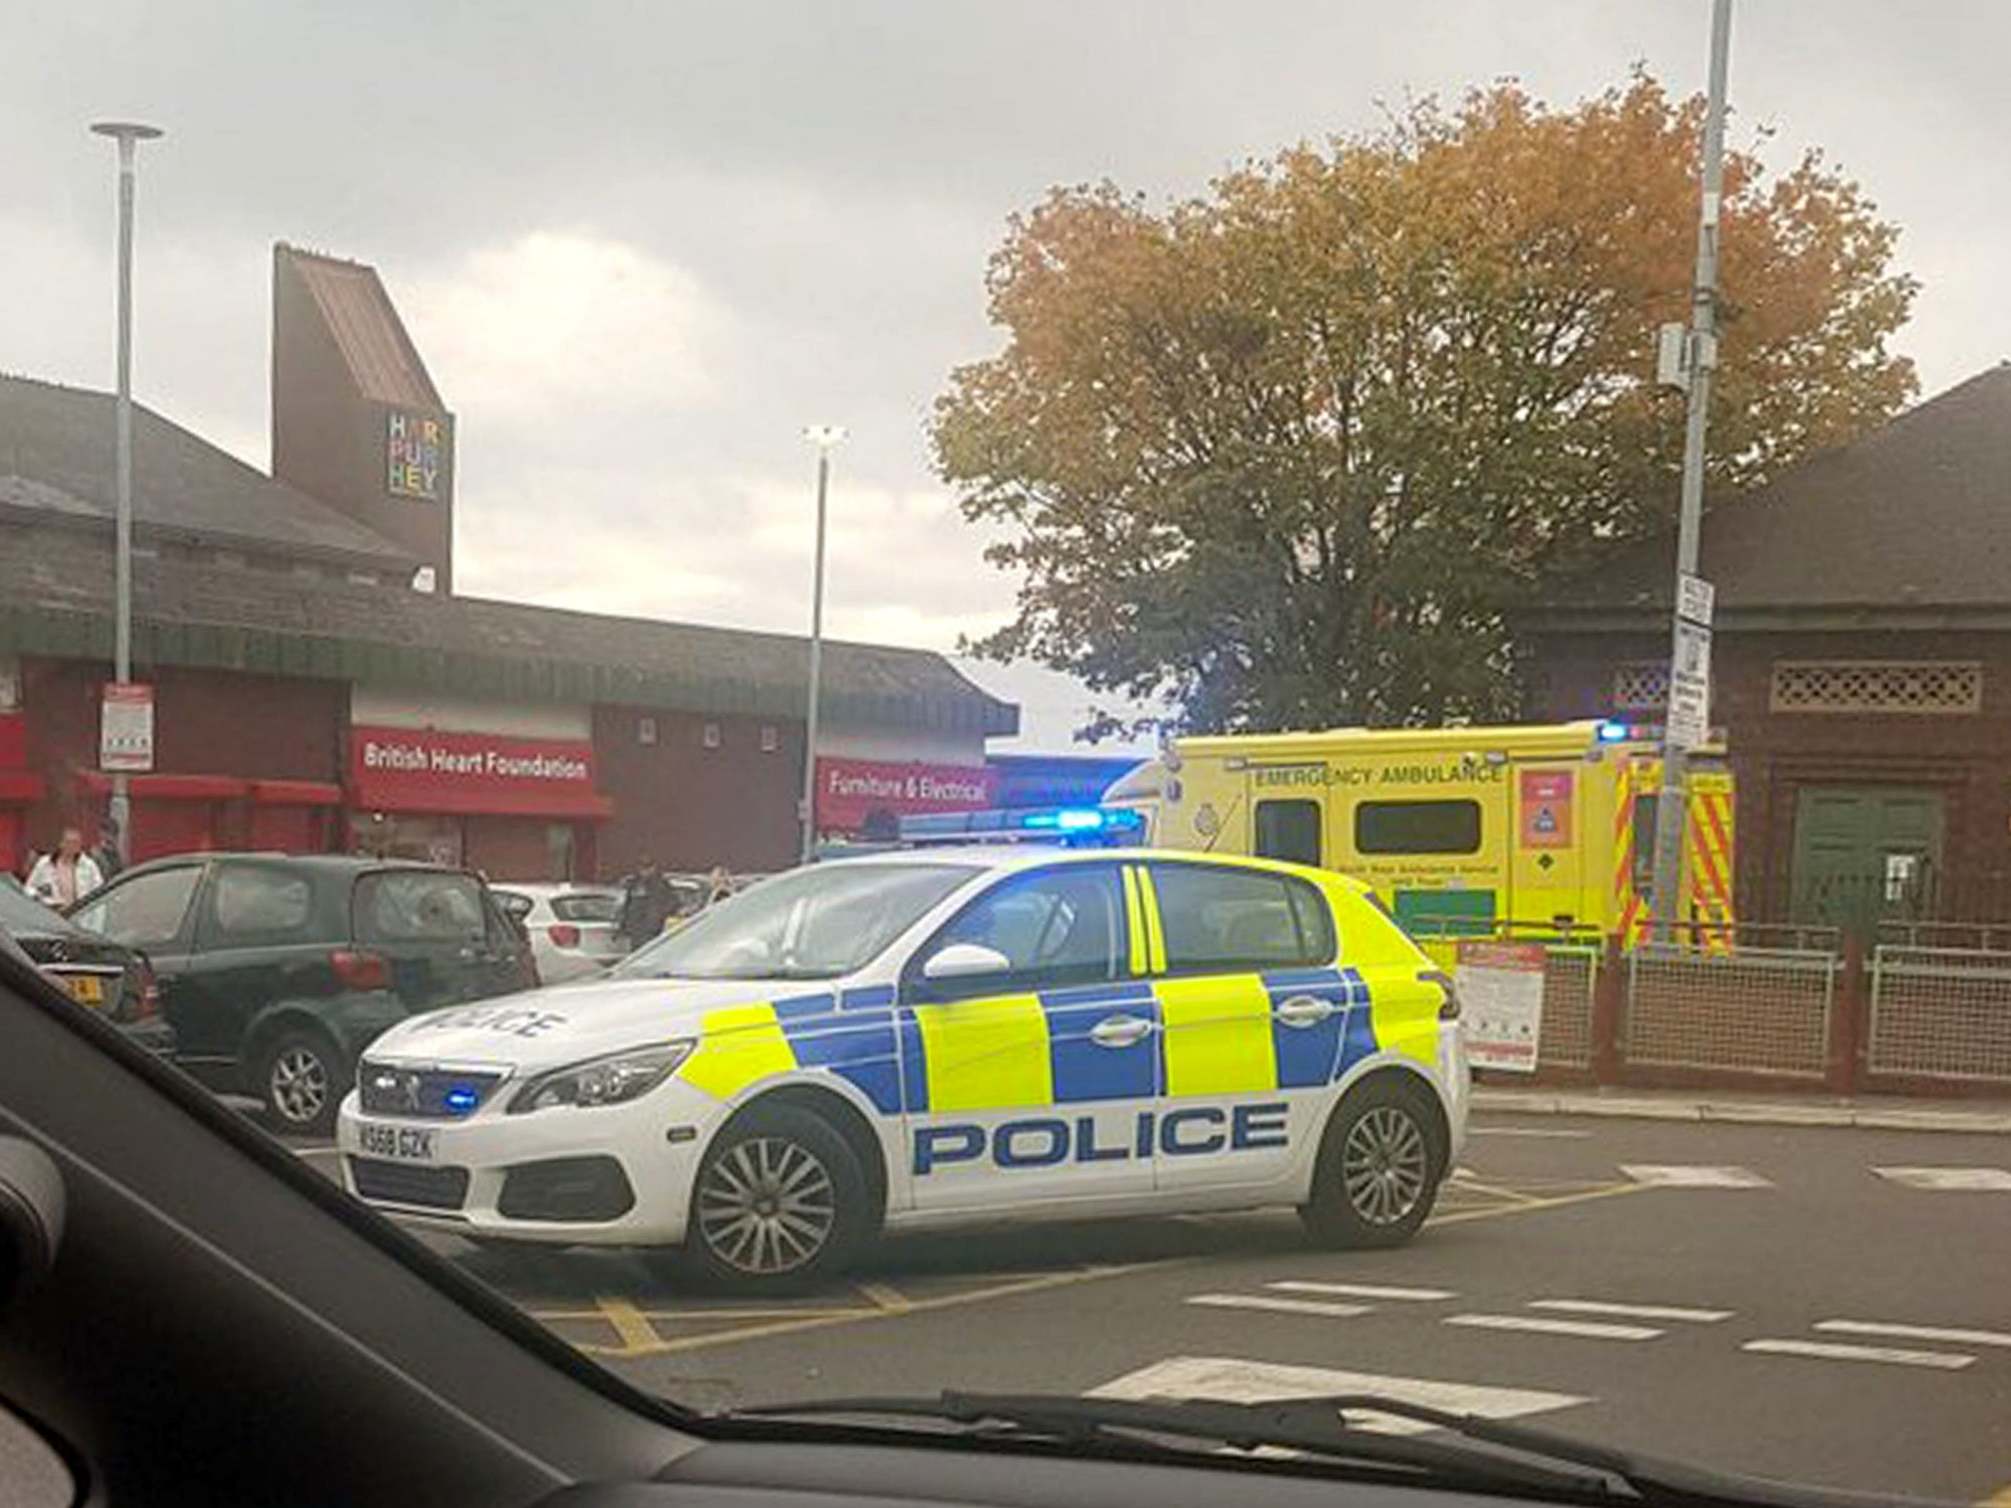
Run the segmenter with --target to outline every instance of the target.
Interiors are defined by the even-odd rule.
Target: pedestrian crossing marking
[[[2011,1333],[1974,1329],[1919,1326],[1914,1325],[1846,1320],[1825,1320],[1813,1325],[1817,1331],[1985,1346],[2011,1347]]]
[[[1204,1293],[1186,1297],[1185,1302],[1190,1305],[1219,1308],[1256,1310],[1334,1318],[1351,1318],[1371,1312],[1371,1306],[1252,1294]]]
[[[1533,1316],[1505,1314],[1470,1313],[1449,1316],[1442,1322],[1448,1325],[1631,1342],[1651,1340],[1665,1333],[1657,1328],[1637,1325],[1556,1319]]]
[[[1268,1288],[1284,1291],[1321,1294],[1368,1299],[1425,1302],[1447,1300],[1457,1296],[1453,1291],[1430,1288],[1399,1287],[1303,1280],[1282,1280],[1266,1283]]]
[[[1344,1394],[1373,1393],[1454,1413],[1502,1420],[1590,1403],[1590,1397],[1528,1388],[1369,1373],[1220,1357],[1172,1356],[1122,1375],[1090,1391],[1087,1396],[1118,1399],[1198,1399],[1249,1403]],[[1370,1414],[1361,1420],[1361,1427],[1391,1434],[1420,1434],[1432,1428],[1422,1422]]]
[[[1690,1188],[1766,1188],[1773,1186],[1769,1180],[1747,1168],[1727,1165],[1664,1165],[1630,1164],[1620,1166],[1620,1172],[1635,1183],[1652,1186]]]
[[[2011,1169],[1992,1167],[1875,1167],[1871,1170],[1881,1178],[1914,1189],[1937,1192],[2011,1192]]]
[[[1529,1307],[1559,1312],[1606,1315],[1616,1317],[1696,1323],[1716,1323],[1732,1316],[1732,1311],[1648,1304],[1636,1304],[1594,1300],[1568,1299],[1537,1299],[1530,1302]]]
[[[1966,1354],[1785,1339],[1758,1339],[1743,1343],[1741,1350],[1754,1353],[1788,1355],[1822,1359],[1878,1363],[1955,1370],[1969,1367],[1977,1358]]]

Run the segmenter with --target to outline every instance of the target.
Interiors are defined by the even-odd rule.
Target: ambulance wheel
[[[1426,1089],[1389,1076],[1368,1080],[1348,1094],[1329,1121],[1319,1151],[1308,1201],[1299,1208],[1302,1220],[1311,1236],[1322,1245],[1353,1248],[1397,1246],[1412,1238],[1428,1216],[1444,1173],[1447,1154]]]
[[[799,1292],[840,1271],[871,1228],[870,1190],[854,1153],[843,1137],[817,1114],[795,1105],[756,1103],[735,1117],[714,1140],[701,1161],[695,1181],[683,1255],[683,1266],[706,1286],[761,1293]]]

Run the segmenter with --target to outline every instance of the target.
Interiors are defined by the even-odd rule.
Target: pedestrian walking
[[[644,855],[636,872],[622,880],[623,898],[616,929],[633,949],[661,934],[675,904],[675,896],[667,878],[659,870],[653,858]]]
[[[79,827],[63,828],[57,849],[37,860],[29,876],[27,887],[31,894],[53,908],[60,909],[75,903],[102,886],[105,878],[97,862],[84,851],[83,836]]]
[[[120,854],[119,841],[120,829],[115,819],[107,816],[101,826],[99,842],[92,854],[104,882],[118,876],[125,866]]]

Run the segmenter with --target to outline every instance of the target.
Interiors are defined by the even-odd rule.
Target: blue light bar
[[[1600,723],[1597,732],[1598,742],[1611,743],[1625,741],[1629,738],[1631,730],[1627,724],[1610,720]]]

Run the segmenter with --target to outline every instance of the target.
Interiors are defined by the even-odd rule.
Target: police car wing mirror
[[[1005,955],[995,949],[972,943],[954,943],[946,946],[929,957],[921,968],[924,980],[938,982],[1005,973],[1011,969],[1011,962]]]

